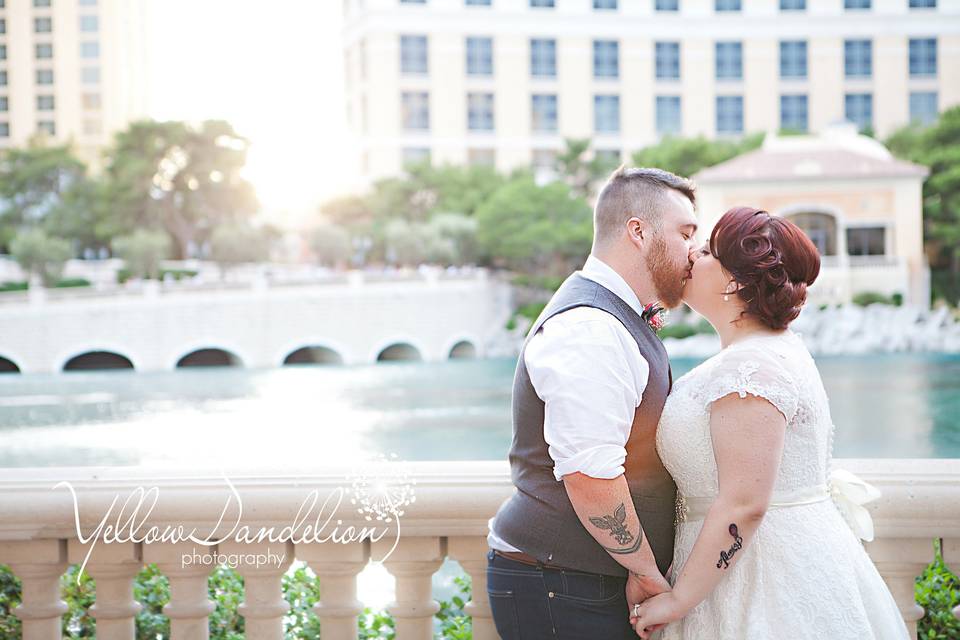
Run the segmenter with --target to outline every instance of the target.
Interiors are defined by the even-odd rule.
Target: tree
[[[387,224],[385,235],[386,258],[389,263],[405,266],[415,266],[421,263],[427,256],[426,240],[421,228],[404,220],[394,220]]]
[[[19,233],[10,243],[11,254],[22,269],[30,274],[39,276],[46,287],[52,287],[60,280],[66,262],[71,256],[70,245],[66,240],[48,236],[42,229],[34,228]]]
[[[477,210],[478,238],[481,247],[492,255],[495,261],[515,270],[538,275],[565,276],[580,265],[589,253],[592,242],[592,217],[590,208],[582,198],[575,197],[566,184],[557,182],[539,187],[530,175],[521,175],[500,188]]]
[[[690,177],[702,169],[725,161],[736,156],[759,147],[763,140],[763,134],[752,134],[738,141],[710,140],[702,136],[694,138],[665,137],[660,143],[645,148],[633,154],[632,161],[635,166],[660,168],[684,177]]]
[[[954,107],[942,113],[936,122],[928,127],[912,124],[902,128],[892,134],[886,142],[891,151],[900,157],[929,167],[930,173],[923,185],[924,236],[933,273],[934,296],[944,297],[955,303],[960,299],[960,107]]]
[[[453,264],[460,265],[477,263],[480,257],[480,249],[477,237],[478,219],[466,215],[449,213],[441,213],[433,216],[427,226],[427,236],[431,239],[428,245],[432,250],[431,260],[445,264]]]
[[[588,160],[590,143],[590,139],[565,139],[565,150],[557,156],[557,171],[571,188],[574,194],[583,198],[593,198],[595,185],[619,165],[619,162],[595,154]]]
[[[170,250],[170,239],[167,233],[162,231],[145,229],[140,229],[130,234],[114,238],[111,244],[115,255],[122,258],[125,262],[127,268],[133,276],[144,278],[157,278],[159,274],[161,261],[166,258]]]
[[[210,238],[211,250],[211,258],[225,271],[240,264],[263,261],[268,258],[270,251],[270,232],[254,228],[247,223],[235,223],[220,224],[213,231]]]
[[[332,266],[336,266],[347,261],[350,257],[352,248],[350,234],[340,225],[328,223],[321,223],[310,232],[310,246],[320,264]]]
[[[198,129],[181,122],[135,122],[125,131],[117,135],[106,171],[110,193],[118,219],[126,227],[164,228],[176,240],[178,257],[189,257],[190,248],[208,240],[216,227],[245,220],[258,209],[258,204],[253,188],[240,174],[245,165],[248,143],[224,121],[205,121]]]

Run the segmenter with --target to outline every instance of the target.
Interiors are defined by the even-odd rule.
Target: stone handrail
[[[67,610],[58,593],[60,577],[70,564],[87,562],[85,570],[97,581],[97,602],[91,609],[100,639],[132,639],[139,605],[133,599],[132,583],[142,565],[155,562],[171,583],[171,600],[163,610],[170,618],[172,639],[206,639],[213,603],[207,598],[207,578],[213,566],[196,563],[184,566],[183,554],[283,552],[285,560],[276,566],[241,565],[238,570],[245,580],[245,599],[240,608],[249,638],[282,638],[287,603],[282,598],[281,577],[294,559],[305,562],[319,578],[322,599],[315,609],[327,639],[356,638],[361,603],[357,600],[356,577],[370,561],[387,557],[384,566],[396,579],[396,599],[387,609],[396,619],[397,640],[432,639],[433,616],[439,608],[431,596],[431,577],[446,557],[457,560],[473,581],[473,600],[465,609],[473,618],[473,636],[479,640],[497,638],[486,597],[486,521],[513,490],[506,462],[458,462],[382,463],[322,470],[228,469],[206,473],[189,470],[111,467],[101,468],[0,469],[0,563],[8,564],[24,585],[22,603],[16,610],[26,640],[60,638],[61,615]],[[914,579],[932,559],[932,538],[943,538],[945,559],[960,569],[960,459],[918,460],[837,460],[837,466],[851,470],[883,491],[882,499],[868,505],[874,519],[877,539],[866,546],[913,632],[923,611],[914,601]],[[412,488],[416,498],[400,518],[400,536],[389,526],[366,520],[347,499],[335,510],[336,497],[353,486],[360,474],[375,485],[378,479]],[[327,523],[326,533],[375,526],[390,533],[378,539],[344,544],[305,534],[284,538],[283,529],[296,523],[306,504],[311,508],[299,523]],[[182,526],[210,539],[227,536],[212,548],[172,539],[143,540],[153,526],[159,532]],[[109,542],[77,539],[76,512],[84,539],[101,523],[127,525],[138,532]],[[150,498],[131,521],[134,502],[123,504],[137,487],[158,489],[156,505],[149,511]],[[242,501],[242,523],[254,532],[245,537],[234,534],[240,506],[227,500],[235,491]],[[256,532],[272,528],[278,539],[253,540]],[[303,502],[316,489],[319,503]]]

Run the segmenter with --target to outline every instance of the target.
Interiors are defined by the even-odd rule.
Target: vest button
[[[554,596],[554,592],[550,591],[549,593],[548,591],[548,597],[553,598]]]

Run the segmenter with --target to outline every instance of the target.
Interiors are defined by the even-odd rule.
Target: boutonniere
[[[659,331],[665,325],[665,317],[667,313],[666,309],[660,306],[659,302],[654,302],[645,306],[641,317],[654,331]]]

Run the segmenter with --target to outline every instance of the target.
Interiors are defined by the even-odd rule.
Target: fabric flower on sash
[[[878,499],[881,495],[881,491],[847,470],[836,469],[831,472],[830,479],[830,493],[839,510],[855,534],[861,539],[868,542],[874,540],[874,528],[872,518],[869,512],[863,505]]]

